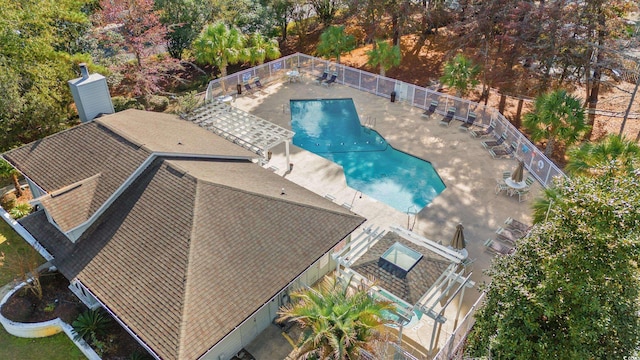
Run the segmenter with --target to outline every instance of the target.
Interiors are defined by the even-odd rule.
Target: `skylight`
[[[377,264],[384,269],[390,272],[394,275],[400,278],[405,278],[409,272],[423,256],[422,254],[398,242],[396,242],[381,256]]]

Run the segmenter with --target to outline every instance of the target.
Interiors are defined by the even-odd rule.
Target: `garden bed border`
[[[71,325],[67,324],[59,318],[43,322],[33,323],[26,323],[16,322],[6,318],[0,313],[0,323],[8,333],[14,336],[24,338],[36,338],[52,336],[63,331],[69,338],[89,360],[101,360],[100,356],[83,340],[75,341],[76,333]],[[0,308],[8,301],[11,296],[25,286],[27,282],[22,282],[9,291],[0,302]]]

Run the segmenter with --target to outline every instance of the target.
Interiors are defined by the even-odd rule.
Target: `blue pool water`
[[[445,189],[445,185],[429,162],[394,149],[375,131],[361,125],[352,99],[322,99],[320,100],[291,100],[290,104],[294,145],[315,153],[342,166],[349,186],[377,200],[385,203],[402,212],[419,211],[427,205]]]

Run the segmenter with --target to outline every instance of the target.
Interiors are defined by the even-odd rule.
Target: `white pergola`
[[[462,301],[466,288],[472,288],[475,284],[470,278],[471,274],[465,274],[465,269],[459,269],[465,265],[465,257],[456,251],[419,235],[411,231],[398,226],[391,226],[390,230],[404,239],[422,247],[429,251],[442,257],[449,261],[449,265],[439,277],[415,304],[409,304],[387,290],[376,286],[378,293],[397,304],[397,311],[400,316],[408,320],[414,310],[418,310],[434,320],[434,324],[428,350],[430,352],[435,350],[440,334],[442,326],[447,320],[444,316],[445,310],[455,297],[459,296],[453,328],[457,326],[461,310]],[[379,228],[375,229],[369,227],[353,239],[350,246],[339,252],[333,254],[336,263],[336,269],[340,277],[354,279],[365,283],[369,281],[366,277],[354,271],[351,267],[355,262],[384,236],[386,232]],[[400,329],[399,336],[402,340],[402,323]],[[389,298],[390,294],[393,298]]]
[[[294,134],[294,132],[277,125],[244,111],[232,106],[229,103],[218,100],[207,103],[186,115],[186,119],[193,122],[198,125],[215,133],[220,136],[253,152],[267,159],[269,151],[284,141],[285,146],[287,170],[290,170],[290,153],[289,146]]]

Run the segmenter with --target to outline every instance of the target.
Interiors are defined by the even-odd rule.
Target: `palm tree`
[[[195,58],[198,63],[212,65],[218,67],[221,73],[222,78],[227,77],[227,65],[234,64],[247,60],[245,51],[246,38],[236,27],[229,27],[223,22],[220,21],[206,26],[194,42],[193,46]]]
[[[555,187],[552,187],[545,189],[541,195],[535,199],[532,205],[532,220],[534,224],[542,223],[546,222],[549,215],[552,207],[560,209],[567,209],[567,204],[563,201]]]
[[[329,26],[320,36],[320,41],[317,48],[318,53],[322,56],[335,57],[338,64],[340,63],[340,58],[341,54],[348,52],[354,49],[356,44],[354,36],[348,35],[344,32],[344,26]]]
[[[399,46],[390,46],[386,41],[380,40],[376,42],[376,46],[370,51],[367,52],[368,58],[368,64],[374,67],[379,66],[380,68],[380,75],[385,76],[386,71],[391,68],[399,65],[401,61],[401,52]]]
[[[457,54],[456,56],[445,64],[443,76],[440,78],[440,82],[452,88],[456,89],[456,96],[461,97],[467,94],[471,87],[476,86],[479,82],[477,78],[481,68],[477,65],[474,65],[472,61],[468,59],[462,54]]]
[[[564,170],[570,174],[589,175],[596,176],[601,174],[600,169],[604,166],[613,164],[621,170],[632,171],[640,161],[640,146],[636,143],[614,134],[610,134],[602,140],[596,143],[586,142],[578,147],[574,147],[569,150],[569,160]]]
[[[530,132],[532,141],[538,141],[545,140],[547,141],[544,153],[549,157],[552,155],[555,143],[559,140],[569,146],[577,141],[589,130],[589,126],[585,123],[585,112],[580,100],[570,95],[564,90],[558,90],[544,94],[536,98],[534,105],[534,111],[524,115],[523,125]]]
[[[281,55],[278,43],[276,39],[267,39],[262,34],[255,32],[249,39],[249,47],[245,49],[246,51],[245,57],[251,65],[261,64],[268,59],[276,59]]]
[[[14,168],[6,161],[0,158],[0,177],[7,178],[11,179],[15,189],[15,196],[18,198],[23,195],[21,186],[19,180],[20,173]]]
[[[380,338],[384,324],[391,321],[384,319],[382,315],[384,311],[395,312],[395,307],[391,301],[380,301],[373,298],[368,294],[369,288],[359,287],[355,289],[350,286],[350,281],[346,284],[340,283],[333,277],[326,277],[322,283],[315,289],[303,289],[290,294],[293,302],[282,307],[279,312],[278,322],[294,321],[302,327],[303,331],[300,336],[297,354],[299,358],[336,359],[359,359],[360,350],[374,351],[372,346],[373,340]]]

